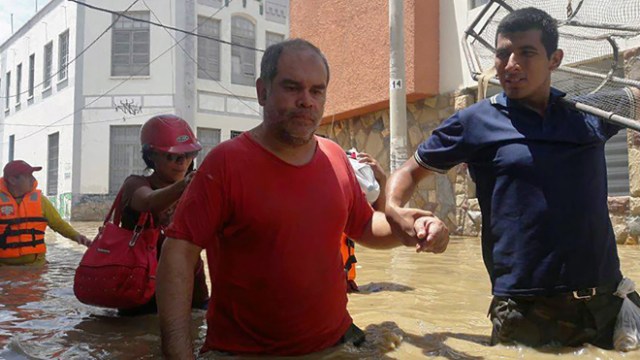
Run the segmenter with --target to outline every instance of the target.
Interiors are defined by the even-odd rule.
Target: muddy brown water
[[[623,353],[590,347],[535,350],[518,346],[489,346],[490,324],[486,316],[490,298],[489,280],[482,264],[479,240],[474,238],[453,238],[445,254],[417,254],[407,247],[387,251],[376,251],[357,247],[356,254],[359,259],[357,281],[362,292],[349,295],[349,310],[356,324],[366,330],[367,342],[360,348],[344,346],[300,358],[307,359],[423,359],[554,359],[559,358],[602,359],[640,359],[640,352]],[[0,267],[0,359],[160,359],[158,320],[155,315],[126,318],[116,316],[115,311],[83,305],[75,299],[72,288],[74,271],[81,257],[84,248],[53,233],[47,233],[48,264],[43,267]],[[624,274],[640,283],[640,246],[620,246],[619,251]],[[193,333],[198,335],[197,346],[201,345],[206,329],[203,311],[193,311]],[[72,225],[91,238],[96,232],[99,224],[94,222],[79,222]],[[240,357],[222,357],[209,354],[207,359]]]

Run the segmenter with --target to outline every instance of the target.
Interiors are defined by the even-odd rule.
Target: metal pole
[[[407,139],[406,106],[405,73],[404,39],[403,32],[404,28],[403,21],[403,0],[389,0],[390,51],[390,170],[392,172],[399,168],[408,158]]]
[[[597,116],[608,122],[622,127],[640,132],[640,123],[636,120],[618,115],[612,112],[603,110],[589,105],[564,98],[560,101],[577,110]],[[493,78],[489,80],[489,83],[497,86],[501,86],[498,80]],[[471,75],[476,81],[479,75],[479,74],[475,73]]]

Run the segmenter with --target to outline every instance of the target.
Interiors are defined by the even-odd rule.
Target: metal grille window
[[[52,67],[53,55],[52,51],[53,49],[53,43],[51,42],[44,46],[43,78],[43,89],[46,90],[51,86]]]
[[[21,100],[21,92],[22,72],[22,64],[18,64],[16,70],[16,105],[19,105]]]
[[[28,94],[28,98],[32,98],[34,94],[34,86],[35,66],[35,54],[31,54],[29,58],[29,63]]]
[[[9,145],[8,152],[8,160],[9,162],[14,160],[15,142],[15,135],[11,135],[9,136],[9,140],[8,147]]]
[[[203,148],[198,155],[196,162],[196,166],[200,167],[205,157],[209,152],[212,149],[220,143],[221,135],[221,130],[219,129],[204,128],[198,127],[197,130],[197,137],[199,141]]]
[[[146,166],[142,158],[140,140],[140,125],[134,125],[130,126],[110,126],[110,167],[109,192],[113,194],[117,193],[125,179],[131,174],[142,174]]]
[[[628,156],[627,135],[627,131],[624,129],[607,141],[605,148],[605,153],[607,168],[608,192],[609,196],[628,196],[630,192],[629,179]]]
[[[58,179],[59,147],[59,132],[48,135],[48,152],[47,175],[47,195],[58,195]]]
[[[10,105],[10,99],[11,79],[11,72],[7,72],[6,74],[5,87],[5,109],[9,109]]]
[[[59,41],[58,48],[59,52],[58,63],[58,80],[60,81],[66,79],[68,74],[67,68],[68,64],[69,56],[69,32],[68,30],[59,35]]]
[[[203,79],[220,80],[220,42],[202,37],[198,37],[197,41],[198,53],[198,78]],[[198,33],[204,35],[218,39],[220,39],[220,21],[198,16]]]
[[[122,17],[120,17],[115,24],[112,31],[111,72],[111,76],[144,76],[149,75],[150,47],[150,33],[149,24],[135,21]],[[125,15],[143,20],[149,20],[149,12],[130,12]],[[117,15],[113,15],[113,21],[116,21]]]
[[[231,130],[230,133],[230,138],[232,139],[242,134],[244,132],[242,131]]]
[[[255,48],[255,37],[256,39],[255,25],[247,19],[239,16],[234,16],[232,20],[231,39],[233,44],[238,44],[243,46],[232,45],[231,52],[232,67],[231,82],[235,84],[246,85],[254,85],[255,81],[256,73],[255,69],[256,65],[256,56],[255,51],[251,48]]]
[[[284,39],[284,35],[270,32],[266,32],[265,43],[265,49],[272,45],[283,41]]]

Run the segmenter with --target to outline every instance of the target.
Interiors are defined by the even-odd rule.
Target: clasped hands
[[[405,208],[394,206],[387,206],[385,212],[388,221],[395,236],[399,238],[405,246],[415,246],[417,252],[424,252],[441,253],[446,250],[449,240],[449,231],[446,225],[438,218],[429,211],[413,208]]]

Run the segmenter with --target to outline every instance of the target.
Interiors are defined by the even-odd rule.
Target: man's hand
[[[441,253],[446,249],[449,239],[449,233],[448,229],[444,223],[430,212],[425,210],[410,208],[404,208],[392,206],[387,206],[386,213],[387,220],[391,226],[392,231],[396,236],[400,238],[404,245],[409,246],[415,246],[417,252],[426,252]]]
[[[434,216],[424,216],[417,219],[414,224],[414,229],[416,233],[418,240],[416,247],[416,252],[424,252],[441,253],[446,250],[449,240],[449,231],[446,225],[438,218]]]
[[[85,236],[81,234],[78,234],[74,239],[77,243],[88,247],[92,244],[92,240],[89,239]]]

